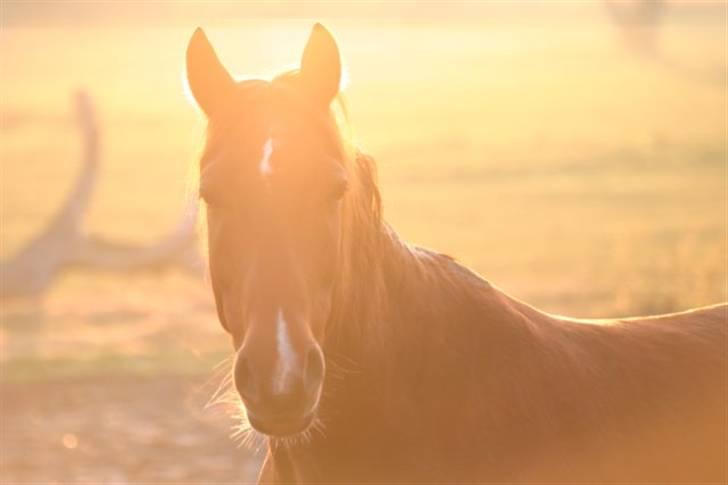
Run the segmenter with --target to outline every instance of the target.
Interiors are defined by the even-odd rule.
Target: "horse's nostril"
[[[254,390],[254,385],[251,371],[246,358],[238,354],[234,368],[233,377],[235,386],[241,398],[251,398]]]
[[[314,345],[308,352],[306,358],[304,370],[304,384],[307,390],[317,390],[317,388],[322,382],[324,374],[324,361],[321,349]]]

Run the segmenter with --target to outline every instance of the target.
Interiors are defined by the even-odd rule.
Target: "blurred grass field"
[[[547,311],[581,317],[610,317],[675,311],[727,300],[728,157],[725,14],[700,17],[669,17],[660,32],[660,49],[696,69],[716,69],[722,76],[711,81],[634,54],[598,8],[578,16],[516,17],[500,21],[490,19],[404,22],[334,19],[325,23],[337,36],[349,73],[347,93],[352,124],[361,147],[378,160],[386,218],[406,240],[453,255],[506,292]],[[69,95],[80,86],[89,92],[101,113],[103,167],[88,219],[89,230],[124,240],[151,241],[174,223],[193,188],[195,158],[202,144],[204,122],[185,97],[182,80],[184,50],[194,22],[148,28],[121,27],[17,26],[0,31],[0,171],[0,257],[7,258],[37,231],[62,201],[79,168],[79,137],[72,123]],[[209,375],[214,364],[229,354],[230,343],[217,322],[207,284],[180,274],[130,276],[67,273],[43,299],[2,303],[0,329],[1,380],[13,383],[111,375]],[[242,76],[268,76],[296,63],[311,24],[308,20],[261,19],[208,25],[207,32],[229,70]]]

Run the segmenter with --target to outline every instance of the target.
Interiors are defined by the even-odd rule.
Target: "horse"
[[[353,144],[340,92],[341,60],[335,39],[318,23],[308,36],[299,67],[269,80],[235,80],[223,66],[202,29],[195,30],[186,50],[187,86],[208,123],[205,146],[199,162],[199,194],[206,206],[210,280],[219,320],[234,344],[232,381],[253,430],[266,436],[267,448],[258,483],[411,483],[724,482],[727,478],[727,303],[672,314],[635,318],[581,320],[548,314],[508,295],[449,256],[403,242],[383,218],[374,160]]]

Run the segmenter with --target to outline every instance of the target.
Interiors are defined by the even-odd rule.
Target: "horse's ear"
[[[341,64],[339,51],[333,36],[321,24],[315,23],[303,53],[300,70],[302,80],[307,89],[317,101],[328,107],[331,102],[338,92],[341,76]]]
[[[186,54],[186,71],[188,84],[192,95],[200,108],[209,118],[225,103],[226,98],[234,86],[234,81],[220,62],[211,45],[201,28],[197,28],[189,42]]]

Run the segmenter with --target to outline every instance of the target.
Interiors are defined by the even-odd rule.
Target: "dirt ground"
[[[156,376],[140,378],[136,377],[91,378],[37,382],[0,382],[0,484],[100,483],[107,484],[140,483],[179,483],[236,484],[254,482],[262,456],[239,446],[229,435],[233,421],[223,409],[203,409],[210,392],[205,378]]]

